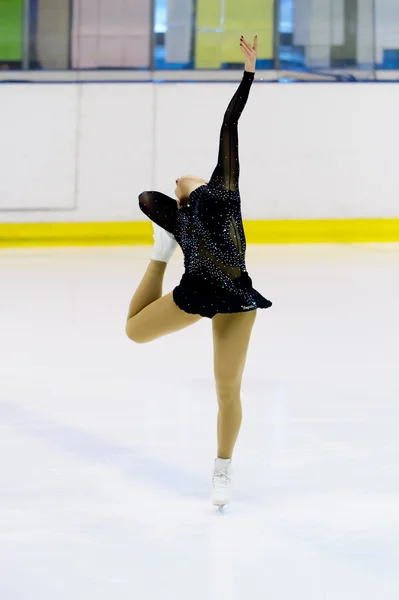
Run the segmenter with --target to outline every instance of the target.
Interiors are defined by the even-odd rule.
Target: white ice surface
[[[128,303],[145,267],[150,248],[0,250],[0,600],[397,600],[399,596],[399,246],[393,245],[312,246],[250,247],[248,265],[255,287],[275,303],[272,309],[259,312],[247,364],[243,393],[244,422],[235,457],[235,500],[223,515],[216,514],[209,501],[210,478],[215,452],[216,404],[212,376],[211,324],[207,319],[185,331],[145,346],[136,346],[123,335]],[[165,292],[179,281],[182,259],[175,258],[168,269]]]

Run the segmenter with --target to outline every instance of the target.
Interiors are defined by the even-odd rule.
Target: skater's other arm
[[[170,233],[175,234],[176,219],[178,207],[176,201],[170,197],[162,193],[154,191],[144,191],[139,196],[139,206],[143,213],[158,225]]]

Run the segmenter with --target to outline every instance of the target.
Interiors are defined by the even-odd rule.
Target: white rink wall
[[[2,84],[0,98],[0,155],[2,170],[0,181],[0,222],[125,221],[145,220],[137,205],[137,196],[143,189],[155,189],[173,195],[175,177],[190,173],[209,178],[216,161],[219,130],[224,111],[236,87],[235,83],[112,83],[108,84]],[[399,137],[399,84],[272,84],[256,83],[240,123],[241,186],[244,219],[298,219],[399,217],[398,141]]]

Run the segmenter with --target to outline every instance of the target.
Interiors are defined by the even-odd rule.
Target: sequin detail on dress
[[[218,162],[209,183],[198,188],[190,195],[188,207],[179,210],[176,201],[158,192],[143,192],[139,198],[140,208],[150,219],[174,235],[183,250],[185,271],[179,286],[174,289],[173,296],[176,304],[186,312],[211,318],[219,313],[230,313],[245,312],[259,308],[269,308],[272,304],[254,289],[246,268],[245,256],[246,252],[246,243],[242,220],[239,188],[238,121],[247,101],[255,74],[245,72],[242,80],[226,111],[221,129]]]

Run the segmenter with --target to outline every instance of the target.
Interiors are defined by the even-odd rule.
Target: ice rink
[[[269,311],[259,311],[248,358],[243,392],[244,422],[235,457],[235,500],[220,516],[210,504],[210,486],[216,438],[216,402],[213,383],[211,321],[205,320],[183,332],[140,347],[126,339],[124,329],[128,304],[147,263],[150,247],[0,250],[0,600],[397,600],[399,596],[399,245],[376,245],[264,246],[248,248],[247,263],[255,287],[275,304]],[[167,272],[165,293],[178,283],[182,270],[181,256],[175,257]]]

